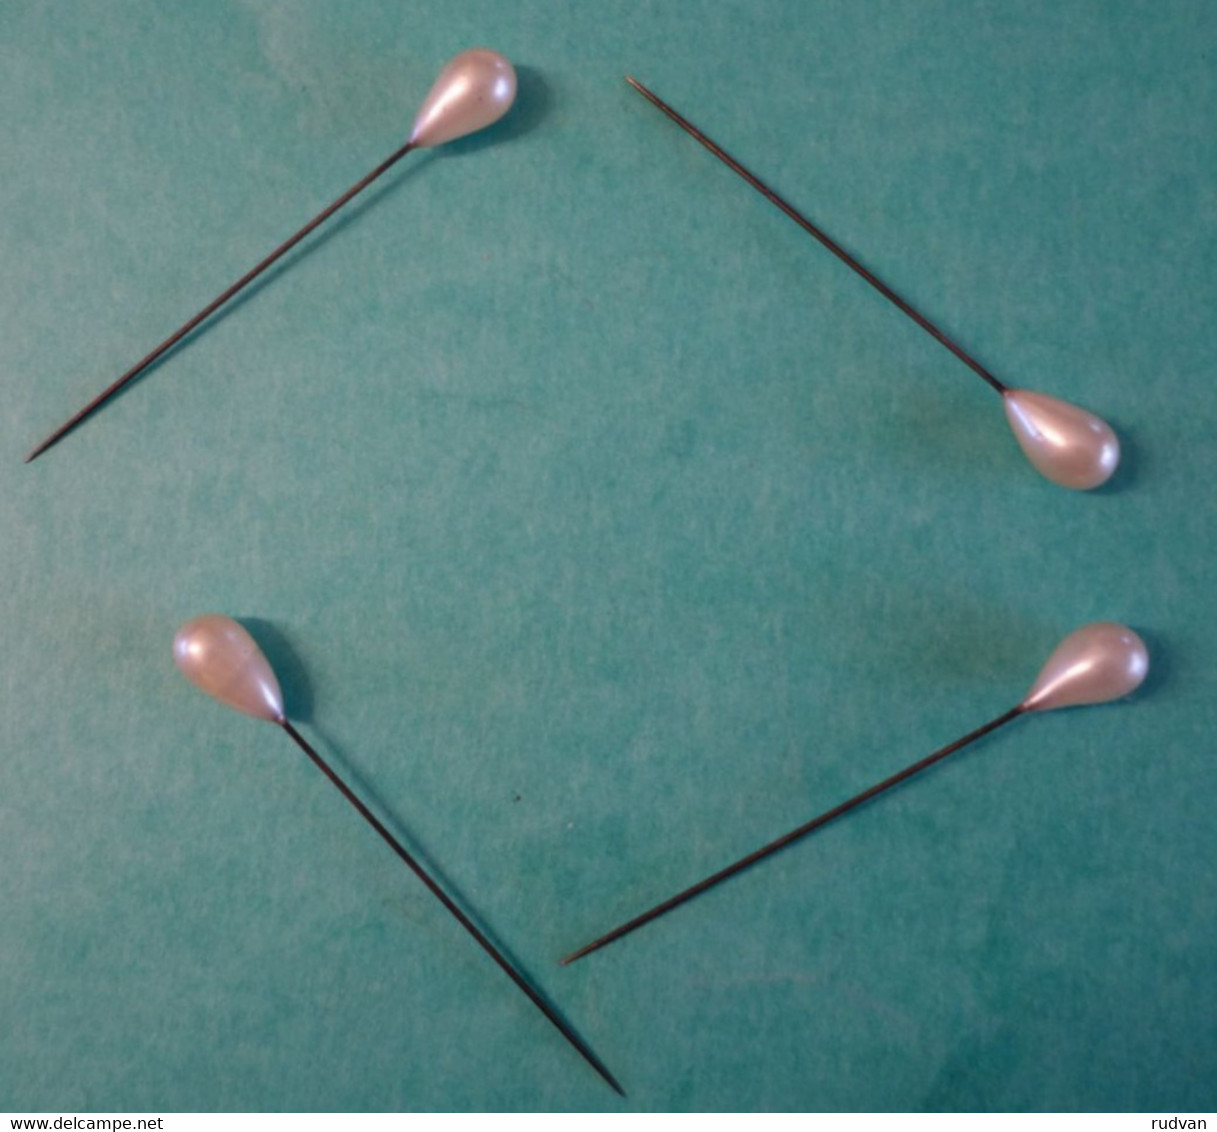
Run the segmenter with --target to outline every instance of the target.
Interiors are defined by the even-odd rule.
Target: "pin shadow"
[[[306,723],[312,723],[314,708],[314,690],[306,669],[289,638],[275,624],[260,618],[238,618],[239,623],[244,626],[264,653],[279,681],[284,700],[284,708],[289,718]]]
[[[517,93],[512,112],[488,129],[447,144],[442,148],[445,157],[463,157],[489,148],[511,143],[534,130],[551,112],[553,100],[552,88],[539,70],[531,66],[516,64],[515,68],[517,80]]]

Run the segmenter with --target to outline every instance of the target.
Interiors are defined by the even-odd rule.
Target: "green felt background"
[[[0,8],[0,383],[0,1105],[18,1109],[1197,1109],[1217,1106],[1217,791],[1213,481],[1217,468],[1217,8],[1205,1],[993,0],[509,3],[496,0],[114,3],[6,0]],[[300,728],[357,781],[588,1038],[630,1093],[618,1101],[277,731],[219,708],[178,677],[168,647],[179,622],[207,610],[242,617],[272,655]],[[1155,672],[1135,702],[1022,720],[886,799],[606,951],[564,970],[556,958],[613,924],[1007,708],[1064,633],[1091,619],[1126,620],[1150,642]],[[520,65],[519,105],[494,131],[407,162],[266,282],[43,459],[23,467],[25,450],[398,143],[435,73],[455,51],[478,43],[499,48]],[[1127,456],[1113,484],[1085,496],[1053,487],[1024,463],[992,391],[630,91],[622,73],[635,72],[819,221],[1009,381],[1093,407],[1120,430]]]

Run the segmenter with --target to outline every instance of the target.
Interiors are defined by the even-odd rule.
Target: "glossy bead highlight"
[[[1130,629],[1117,623],[1098,622],[1083,626],[1066,637],[1052,653],[1021,705],[1023,710],[1044,711],[1066,707],[1109,702],[1130,694],[1143,682],[1148,673],[1148,652],[1142,639]]]
[[[503,56],[489,49],[478,48],[465,51],[455,57],[443,68],[428,94],[415,120],[410,137],[411,144],[417,147],[434,147],[484,129],[500,119],[513,104],[517,89],[516,75],[511,63]]]
[[[1076,406],[1045,394],[1026,390],[1007,390],[1003,395],[1006,416],[1014,435],[1027,458],[1045,477],[1062,486],[1077,490],[1090,490],[1106,482],[1116,470],[1120,457],[1119,441],[1111,428],[1097,416]]]
[[[194,618],[179,629],[173,643],[174,660],[182,674],[205,693],[237,711],[261,719],[282,724],[285,720],[281,691],[276,677],[267,660],[245,628],[231,618],[212,614]]]

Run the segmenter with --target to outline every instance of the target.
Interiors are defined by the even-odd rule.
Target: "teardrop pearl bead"
[[[1119,441],[1110,427],[1097,416],[1072,404],[1041,393],[1025,390],[1007,390],[1003,395],[1006,416],[1017,440],[1028,459],[1045,477],[1062,486],[1078,490],[1088,490],[1099,486],[1108,480],[1117,468],[1120,457]]]
[[[504,115],[514,102],[517,88],[516,74],[511,64],[504,56],[487,49],[478,48],[465,51],[455,57],[443,68],[428,94],[415,120],[409,141],[416,147],[433,147],[486,128]]]
[[[1051,655],[1021,705],[1024,710],[1045,711],[1065,707],[1108,702],[1131,693],[1142,683],[1148,672],[1148,654],[1143,640],[1130,629],[1117,623],[1097,622],[1082,627],[1065,638]]]
[[[275,675],[268,662],[248,632],[237,622],[227,617],[213,614],[198,617],[184,624],[176,634],[173,647],[175,663],[186,678],[207,694],[240,712],[271,722],[283,723],[285,719],[281,691]]]

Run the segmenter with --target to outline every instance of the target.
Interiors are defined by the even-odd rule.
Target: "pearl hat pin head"
[[[175,636],[173,646],[174,660],[182,674],[203,692],[236,711],[282,725],[286,722],[281,691],[272,668],[246,629],[237,622],[225,616],[211,614],[197,617],[183,625]]]
[[[434,147],[484,129],[496,122],[510,109],[516,97],[517,81],[515,70],[505,57],[489,49],[477,48],[463,52],[452,59],[441,71],[418,112],[410,137],[410,144],[416,147]]]
[[[1006,417],[1018,443],[1031,464],[1048,479],[1064,487],[1079,490],[1089,490],[1102,485],[1113,475],[1120,462],[1120,444],[1113,430],[1097,416],[1072,404],[1044,394],[1031,391],[1005,389],[1002,394]]]
[[[1025,711],[1045,711],[1074,706],[1107,703],[1131,694],[1144,682],[1149,670],[1148,652],[1142,639],[1130,629],[1117,623],[1097,622],[1082,627],[1067,636],[1052,653],[1020,706]]]

